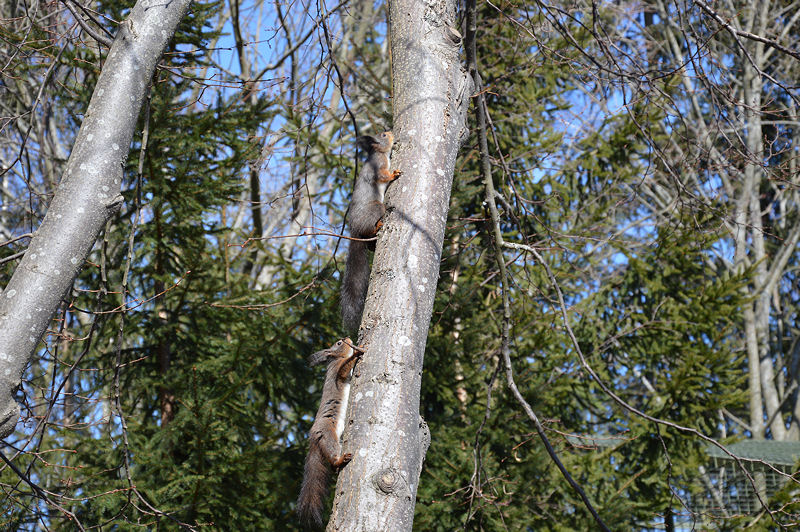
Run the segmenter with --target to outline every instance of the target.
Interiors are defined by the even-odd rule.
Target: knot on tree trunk
[[[374,477],[374,483],[378,490],[384,493],[389,494],[396,492],[401,487],[402,477],[395,471],[389,468],[385,468],[377,472]]]

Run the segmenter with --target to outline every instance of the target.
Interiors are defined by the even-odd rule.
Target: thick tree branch
[[[51,317],[70,288],[106,222],[122,202],[121,190],[122,174],[140,110],[157,62],[190,4],[190,0],[139,0],[128,18],[121,26],[103,68],[58,189],[41,225],[32,239],[25,256],[0,297],[0,438],[9,435],[15,427],[19,411],[12,394],[19,385],[24,368],[46,329]]]

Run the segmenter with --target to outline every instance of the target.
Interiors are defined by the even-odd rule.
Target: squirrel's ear
[[[368,151],[372,148],[373,144],[377,143],[377,141],[374,137],[369,135],[364,135],[366,136],[361,136],[357,138],[357,145],[360,149]]]
[[[314,353],[309,356],[307,360],[308,364],[313,367],[322,363],[326,361],[328,354],[329,349],[325,349]]]

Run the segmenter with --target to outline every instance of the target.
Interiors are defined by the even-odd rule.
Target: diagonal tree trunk
[[[99,78],[60,184],[44,219],[32,240],[24,257],[0,297],[0,437],[7,437],[14,429],[20,411],[12,395],[20,383],[24,368],[37,346],[61,300],[71,287],[107,220],[123,200],[120,194],[122,175],[140,110],[158,60],[190,5],[190,0],[140,0],[120,26]]]
[[[441,0],[424,3],[402,0],[390,3],[394,130],[396,141],[392,167],[405,173],[387,192],[388,211],[374,258],[369,292],[362,320],[362,341],[369,347],[355,370],[348,418],[352,422],[345,432],[344,450],[353,453],[353,460],[340,472],[329,530],[411,530],[419,476],[430,435],[419,414],[419,397],[425,344],[433,306],[456,156],[466,132],[465,122],[471,83],[460,65],[454,0]]]

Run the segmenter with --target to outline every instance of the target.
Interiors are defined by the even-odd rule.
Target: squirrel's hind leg
[[[325,460],[329,463],[332,468],[337,469],[348,463],[352,458],[352,453],[341,454],[341,446],[337,438],[334,437],[335,433],[334,431],[329,434],[327,433],[320,438],[319,443],[320,451]]]
[[[350,224],[352,236],[359,238],[369,238],[375,236],[382,225],[382,219],[385,213],[385,208],[384,204],[378,201],[372,201],[351,210],[350,217]]]

